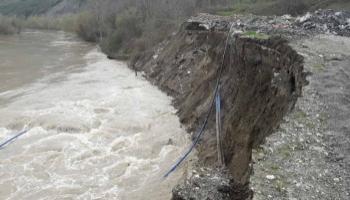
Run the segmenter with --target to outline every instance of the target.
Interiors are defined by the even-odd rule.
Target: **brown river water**
[[[171,105],[171,99],[142,78],[138,77],[121,62],[109,60],[95,46],[81,41],[72,34],[61,32],[26,31],[19,35],[9,36],[0,36],[0,144],[20,131],[29,129],[28,133],[24,135],[0,150],[0,200],[104,199],[161,200],[170,198],[172,188],[182,176],[187,167],[180,168],[166,180],[162,179],[163,174],[170,168],[190,143],[188,135],[180,125],[175,109]],[[169,138],[174,142],[168,144]]]

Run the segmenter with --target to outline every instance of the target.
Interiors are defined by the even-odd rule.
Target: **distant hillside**
[[[77,11],[79,8],[85,4],[86,0],[0,0],[0,13],[4,15],[8,15],[27,16],[47,14],[53,15],[58,14],[68,13]]]

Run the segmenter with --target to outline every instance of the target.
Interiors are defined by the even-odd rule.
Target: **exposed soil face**
[[[249,177],[251,172],[250,168],[252,148],[262,142],[266,136],[270,135],[288,111],[293,108],[305,82],[305,75],[303,71],[303,59],[282,38],[263,38],[238,35],[231,36],[228,43],[226,56],[223,58],[228,30],[227,23],[215,23],[197,22],[192,21],[184,24],[181,30],[168,41],[164,43],[153,52],[142,56],[130,65],[137,71],[143,71],[146,77],[174,98],[174,104],[178,110],[178,114],[182,123],[186,125],[191,133],[195,132],[203,121],[211,103],[222,60],[224,65],[220,91],[222,97],[223,111],[224,157],[230,176],[230,180],[238,191],[243,189],[248,190]],[[209,125],[198,149],[201,164],[213,166],[217,161],[214,115],[211,115]],[[243,196],[236,196],[237,199],[251,198],[249,192],[238,192]],[[177,196],[177,200],[186,198]]]

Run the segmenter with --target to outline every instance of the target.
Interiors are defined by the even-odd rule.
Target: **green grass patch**
[[[218,11],[214,14],[221,16],[231,16],[235,14],[235,11],[233,10],[220,10],[222,11]]]
[[[246,37],[256,39],[262,39],[264,40],[269,39],[269,35],[262,33],[261,33],[254,31],[248,31],[246,32],[245,32],[241,35],[244,37]]]
[[[277,153],[282,156],[283,156],[283,159],[287,159],[291,157],[292,155],[292,148],[287,144],[284,145],[277,149]]]
[[[325,65],[323,64],[315,64],[314,63],[313,68],[318,71],[323,71],[325,69]]]
[[[300,110],[299,110],[297,111],[293,114],[293,115],[295,119],[301,122],[305,122],[306,118],[307,120],[307,115],[304,111]]]
[[[280,168],[277,164],[273,164],[270,166],[271,170],[275,172],[279,170]]]

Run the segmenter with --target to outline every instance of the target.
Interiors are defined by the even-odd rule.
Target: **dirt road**
[[[262,145],[260,149],[256,150],[253,156],[254,162],[254,174],[251,178],[251,185],[255,193],[255,200],[270,199],[307,200],[313,199],[340,200],[350,199],[350,42],[350,38],[328,35],[320,35],[313,38],[297,41],[292,44],[297,51],[305,57],[305,69],[313,74],[307,79],[311,82],[304,90],[303,97],[300,98],[294,111],[286,117],[284,122],[276,132],[266,140],[266,144]]]

